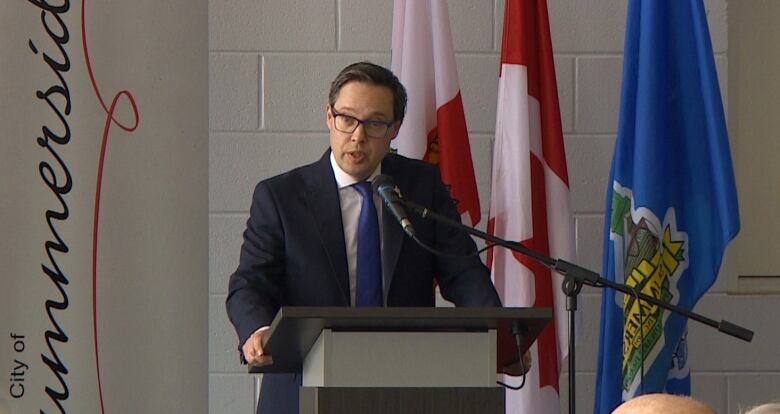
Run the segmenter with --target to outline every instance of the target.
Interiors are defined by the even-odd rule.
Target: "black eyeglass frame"
[[[334,119],[334,127],[340,132],[352,134],[361,125],[363,125],[366,136],[377,139],[382,139],[386,138],[388,134],[397,122],[396,120],[388,122],[376,120],[362,120],[356,117],[338,112],[332,107],[330,109]],[[342,117],[356,121],[355,127],[350,130],[344,130],[337,127],[338,122],[337,117]],[[383,126],[386,128],[384,134],[381,136],[372,135],[368,132],[371,126]],[[367,130],[366,126],[370,126]]]

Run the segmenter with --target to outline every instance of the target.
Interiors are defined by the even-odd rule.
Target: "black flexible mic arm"
[[[645,301],[679,314],[716,329],[721,332],[748,342],[752,341],[754,332],[738,325],[724,320],[716,321],[676,305],[664,302],[654,297],[638,292],[632,292],[631,288],[623,284],[611,281],[602,277],[598,273],[562,259],[554,259],[529,248],[517,242],[509,241],[497,237],[465,225],[432,211],[425,207],[406,199],[401,199],[400,202],[424,218],[429,218],[452,227],[457,228],[492,244],[502,246],[535,260],[554,270],[564,276],[582,284],[597,287],[607,287],[627,294],[634,295]]]

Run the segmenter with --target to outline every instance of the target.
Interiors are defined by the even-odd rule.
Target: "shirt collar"
[[[344,171],[340,167],[337,163],[334,155],[332,151],[330,153],[330,161],[339,190],[340,189],[351,186],[359,181]],[[381,161],[379,164],[369,177],[365,181],[371,181],[377,176],[381,173]]]

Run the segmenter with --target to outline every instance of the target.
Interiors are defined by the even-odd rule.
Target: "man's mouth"
[[[360,162],[365,159],[366,156],[364,152],[360,151],[347,151],[345,153],[349,160],[353,162]]]

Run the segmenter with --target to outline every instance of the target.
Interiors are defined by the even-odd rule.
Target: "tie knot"
[[[371,183],[367,181],[361,181],[354,184],[353,185],[353,186],[364,198],[371,195],[372,191]]]

